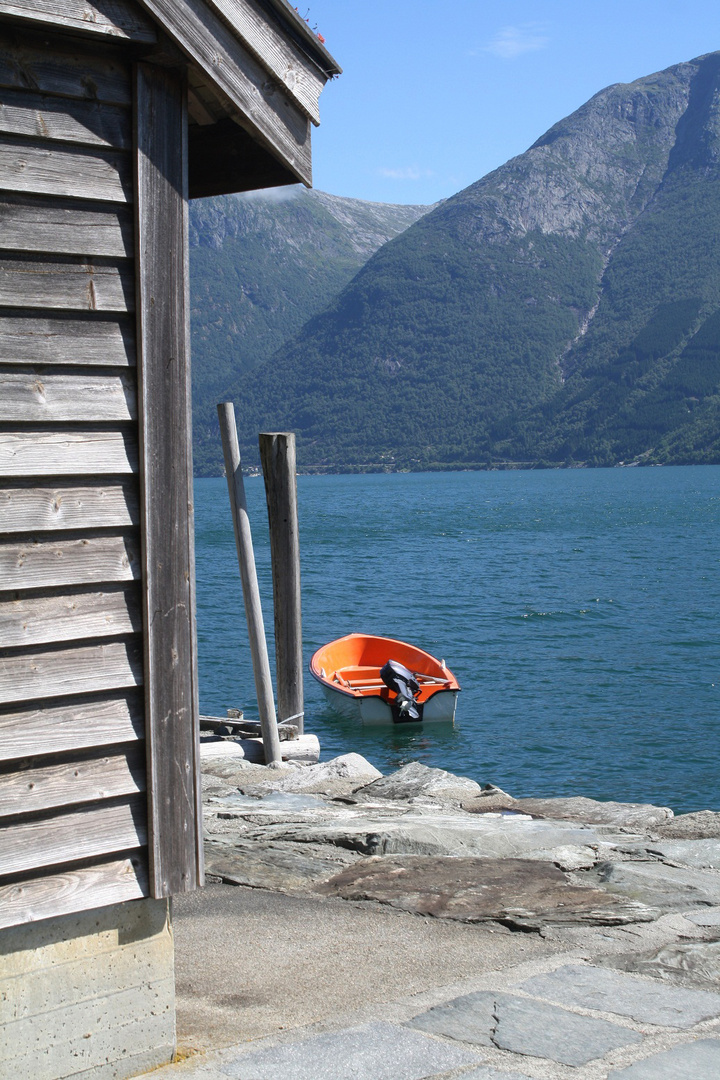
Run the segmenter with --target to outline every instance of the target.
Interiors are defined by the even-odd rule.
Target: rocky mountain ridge
[[[439,205],[377,251],[325,311],[310,319],[296,337],[240,383],[246,452],[253,455],[257,428],[296,430],[301,464],[334,467],[473,467],[508,461],[547,464],[612,464],[628,459],[643,461],[720,460],[720,342],[713,319],[720,306],[720,251],[713,239],[719,222],[720,54],[710,54],[627,84],[608,87],[552,128],[526,152]]]

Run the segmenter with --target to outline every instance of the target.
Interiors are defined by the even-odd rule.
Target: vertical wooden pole
[[[173,71],[143,62],[135,67],[135,204],[141,512],[143,554],[144,652],[150,883],[152,896],[160,898],[191,890],[203,881],[197,673],[189,351],[187,141],[186,88],[182,77]]]
[[[295,433],[261,433],[259,437],[260,453],[264,475],[269,519],[272,567],[279,723],[289,721],[298,725],[300,736],[304,732],[303,677],[299,541],[297,503]]]
[[[267,646],[256,571],[252,538],[248,516],[233,403],[225,402],[217,405],[231,507],[242,586],[266,764],[281,765],[281,755]]]

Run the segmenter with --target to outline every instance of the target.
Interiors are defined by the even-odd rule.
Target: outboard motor
[[[416,700],[416,696],[420,693],[420,686],[412,672],[397,661],[389,659],[380,671],[380,676],[387,687],[396,693],[395,699],[389,702],[394,723],[417,722],[422,720],[423,705]]]

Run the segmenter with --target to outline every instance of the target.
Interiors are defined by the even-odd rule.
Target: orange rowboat
[[[445,664],[419,648],[395,639],[363,634],[351,634],[324,645],[316,651],[310,662],[310,672],[319,683],[330,706],[344,717],[366,723],[384,723],[453,722],[460,685]]]

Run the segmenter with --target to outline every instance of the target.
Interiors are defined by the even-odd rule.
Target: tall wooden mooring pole
[[[278,708],[280,723],[287,722],[297,726],[299,735],[303,736],[304,722],[300,570],[297,500],[295,433],[261,433],[258,439],[266,491],[270,534],[274,606]]]
[[[256,570],[251,532],[249,523],[233,403],[225,402],[217,405],[233,521],[253,667],[266,765],[278,765],[282,763],[270,669]]]

